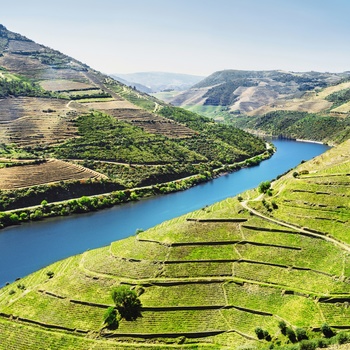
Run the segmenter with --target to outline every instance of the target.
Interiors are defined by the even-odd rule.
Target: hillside
[[[43,199],[50,201],[61,198],[60,193],[55,197],[49,189],[52,184],[62,186],[61,181],[69,187],[76,186],[76,191],[66,191],[65,200],[69,193],[96,194],[106,190],[110,191],[163,182],[209,171],[228,163],[233,163],[265,152],[264,142],[238,129],[213,123],[210,119],[168,105],[150,96],[98,72],[84,64],[55,50],[36,43],[21,35],[12,32],[0,25],[0,177],[10,179],[5,183],[0,180],[0,189],[8,192],[1,192],[0,207],[8,210],[7,198],[17,196],[18,192],[10,194],[14,189],[38,186],[41,195],[35,198],[32,190],[28,202],[39,205]],[[47,162],[50,167],[60,164],[54,177],[42,175],[42,162]],[[26,178],[17,181],[23,174],[28,174]],[[11,167],[11,178],[8,171],[7,167]],[[85,193],[86,183],[90,189]],[[59,158],[61,163],[53,162]]]
[[[350,100],[349,93],[350,89],[349,72],[339,73],[328,73],[308,72],[302,73],[279,71],[247,71],[227,70],[214,73],[185,92],[175,95],[156,94],[159,98],[192,111],[204,114],[217,120],[224,120],[244,129],[276,136],[282,135],[287,137],[309,139],[326,142],[341,142],[347,139],[349,135],[349,126]],[[290,128],[290,115],[293,115],[294,125]],[[322,136],[318,133],[318,129],[323,129],[326,135]],[[307,112],[314,117],[304,119]]]
[[[59,262],[3,288],[0,294],[0,342],[6,348],[21,349],[51,347],[57,349],[140,349],[184,348],[203,349],[272,349],[311,349],[329,344],[350,342],[350,316],[350,259],[349,202],[350,140],[312,160],[303,163],[272,183],[264,183],[257,189],[172,220],[131,237]],[[135,290],[142,304],[141,316],[132,321],[121,318],[118,327],[107,328],[103,323],[105,311],[112,305],[111,290],[121,284]]]

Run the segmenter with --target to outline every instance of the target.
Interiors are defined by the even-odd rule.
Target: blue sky
[[[349,43],[350,31],[350,0],[68,0],[61,0],[53,2],[46,0],[20,0],[10,1],[0,0],[0,23],[6,26],[9,30],[20,33],[35,41],[63,52],[105,73],[128,73],[146,71],[162,71],[203,75],[208,75],[218,70],[229,69],[263,70],[278,69],[294,71],[323,71],[338,72],[350,70],[350,47]]]

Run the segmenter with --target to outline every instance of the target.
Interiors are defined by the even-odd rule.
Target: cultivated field
[[[106,111],[105,112],[115,117],[119,120],[129,122],[134,125],[142,128],[146,131],[150,133],[159,134],[166,136],[170,138],[184,138],[193,136],[195,132],[189,128],[185,126],[175,122],[171,120],[143,110],[131,109],[115,109]]]
[[[5,190],[12,190],[18,188],[28,187],[32,186],[62,181],[73,180],[79,180],[93,178],[105,178],[105,176],[86,168],[59,160],[50,160],[40,164],[28,164],[0,169],[0,189]]]
[[[21,146],[34,146],[39,144],[44,145],[53,144],[75,136],[77,131],[71,121],[79,111],[85,110],[79,104],[75,103],[69,105],[67,100],[42,98],[20,97],[15,98],[8,98],[1,100],[0,121],[0,143],[12,143]]]
[[[83,349],[96,349],[123,348],[126,341],[129,348],[165,348],[170,344],[176,348],[186,346],[200,348],[236,348],[241,345],[258,346],[254,329],[259,326],[283,344],[289,342],[277,326],[282,319],[291,329],[304,328],[310,338],[316,335],[313,331],[325,323],[336,329],[350,329],[350,275],[349,206],[350,140],[339,148],[333,149],[323,156],[305,163],[272,184],[272,196],[260,194],[254,190],[244,193],[240,199],[232,198],[161,224],[137,235],[56,263],[2,289],[0,295],[0,313],[1,342],[9,348],[16,340],[23,350],[29,345],[34,348],[47,341],[58,349],[72,349],[77,346]],[[113,305],[110,293],[112,288],[123,283],[141,291],[142,316],[135,321],[121,320],[117,329],[103,328],[103,315],[108,306]],[[25,342],[18,341],[19,333],[27,336]],[[47,271],[52,271],[55,275],[49,279]],[[52,340],[46,340],[49,332]]]

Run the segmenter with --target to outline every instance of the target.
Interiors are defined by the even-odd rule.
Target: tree
[[[305,329],[301,328],[297,328],[295,331],[296,335],[298,341],[307,340],[308,338],[307,334]]]
[[[292,343],[295,343],[297,339],[296,340],[296,335],[293,329],[288,327],[286,330],[286,335]]]
[[[262,328],[258,327],[256,327],[255,330],[255,332],[259,340],[260,338],[260,340],[264,339],[264,332]]]
[[[286,322],[282,320],[283,321],[279,321],[278,326],[281,331],[282,334],[285,335],[286,335],[287,326]]]
[[[269,181],[263,181],[265,182],[261,182],[258,187],[260,193],[265,193],[269,190],[271,186],[271,182]]]
[[[326,323],[321,326],[321,330],[324,335],[326,338],[330,338],[334,336],[335,335],[333,331],[328,324],[327,325]]]
[[[131,320],[135,320],[136,318],[141,316],[142,305],[135,291],[131,289],[127,286],[122,285],[112,290],[112,298],[121,317],[129,321]]]

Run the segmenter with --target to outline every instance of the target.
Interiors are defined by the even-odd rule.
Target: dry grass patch
[[[66,80],[60,79],[61,80],[55,79],[57,80],[48,80],[40,81],[40,86],[44,89],[50,91],[61,91],[80,90],[89,89],[94,87],[93,85],[79,82],[75,81]]]
[[[0,142],[5,143],[14,143],[19,146],[35,146],[39,144],[49,145],[54,144],[69,138],[75,137],[78,129],[70,122],[77,111],[81,112],[82,108],[76,103],[67,104],[66,100],[43,98],[17,97],[19,98],[8,98],[1,100],[0,121]]]
[[[8,190],[56,182],[70,180],[78,180],[102,177],[104,176],[84,167],[58,160],[50,160],[40,164],[23,165],[0,169],[0,188]]]
[[[136,106],[125,100],[120,99],[122,100],[113,100],[111,101],[109,100],[105,102],[88,102],[83,105],[87,107],[87,108],[101,111],[107,114],[111,114],[109,110],[120,109],[138,109],[140,108]]]

